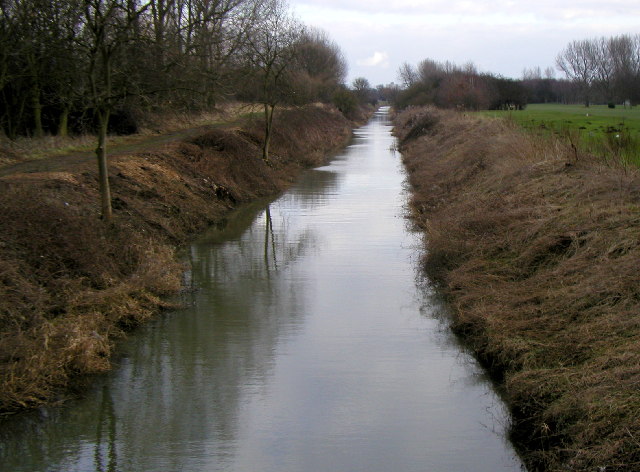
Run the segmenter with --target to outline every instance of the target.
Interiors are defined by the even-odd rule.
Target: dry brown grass
[[[244,115],[261,112],[261,105],[255,104],[238,102],[228,102],[224,103],[220,103],[215,109],[203,111],[197,113],[187,112],[182,112],[178,110],[166,110],[156,113],[148,113],[143,117],[138,120],[139,133],[143,135],[173,132],[181,129],[221,123],[226,123],[238,120]]]
[[[576,160],[574,152],[560,143],[532,137],[502,122],[431,110],[413,110],[399,117],[397,131],[401,138],[414,134],[403,142],[402,150],[415,192],[413,203],[415,217],[428,233],[426,268],[441,283],[455,310],[454,326],[502,383],[514,417],[513,436],[531,470],[640,470],[640,176],[637,171],[607,166],[585,155]],[[413,128],[424,121],[432,122],[428,130],[420,133]]]
[[[66,189],[29,184],[3,186],[0,204],[0,377],[1,386],[0,400],[3,411],[32,406],[51,399],[76,373],[96,373],[108,368],[112,337],[142,321],[164,304],[159,297],[178,290],[180,282],[180,269],[169,248],[132,230],[121,218],[106,226],[95,217],[95,213],[82,208],[82,199],[94,196],[84,193],[77,183],[64,183]]]
[[[165,296],[179,290],[182,268],[175,260],[173,249],[241,203],[262,196],[273,195],[286,187],[301,168],[318,162],[325,154],[346,143],[351,127],[338,112],[314,107],[303,110],[284,110],[278,117],[278,135],[273,147],[274,163],[270,167],[262,161],[254,123],[243,129],[214,129],[198,137],[170,144],[149,152],[118,156],[111,159],[110,170],[114,209],[113,223],[106,224],[99,220],[97,177],[94,163],[80,163],[65,171],[9,175],[0,179],[0,412],[35,406],[61,398],[72,384],[85,374],[101,372],[109,368],[113,341],[166,306]]]
[[[308,167],[320,165],[326,161],[331,152],[340,149],[351,135],[351,127],[346,119],[340,115],[337,120],[334,107],[323,105],[314,105],[305,107],[285,109],[275,115],[272,142],[272,148],[276,159],[276,163],[285,158],[285,162],[295,156],[295,160]],[[261,141],[264,127],[262,119],[258,118],[253,120],[247,127],[255,141]],[[313,109],[313,113],[308,112]]]

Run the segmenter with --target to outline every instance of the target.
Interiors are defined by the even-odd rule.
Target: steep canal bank
[[[313,106],[282,111],[276,117],[270,166],[260,159],[261,122],[246,122],[242,128],[213,127],[207,133],[146,151],[115,156],[109,161],[115,220],[110,225],[99,221],[97,170],[94,160],[58,163],[54,158],[27,172],[3,174],[0,183],[0,413],[63,400],[69,388],[86,374],[108,371],[114,339],[167,306],[165,296],[179,290],[183,268],[174,258],[174,248],[212,224],[222,222],[226,214],[244,202],[281,192],[306,168],[324,163],[329,155],[346,145],[351,136],[352,124],[333,108]]]
[[[412,186],[414,216],[427,233],[427,256],[423,265],[452,303],[454,327],[502,384],[514,418],[513,436],[531,471],[640,471],[640,295],[640,176],[637,169],[615,165],[613,155],[606,159],[581,154],[566,141],[535,137],[505,122],[432,109],[412,109],[397,118],[396,132]]]
[[[481,370],[449,334],[442,310],[419,272],[421,237],[408,229],[403,173],[386,113],[379,113],[368,125],[355,131],[355,140],[331,165],[307,172],[289,191],[275,201],[242,209],[223,228],[213,229],[189,247],[189,283],[193,289],[182,296],[187,308],[167,314],[144,326],[124,344],[119,366],[85,398],[64,408],[25,414],[1,430],[2,462],[15,471],[163,470],[296,472],[337,470],[371,472],[443,470],[465,472],[518,471],[519,463],[503,436],[507,420],[501,404]]]

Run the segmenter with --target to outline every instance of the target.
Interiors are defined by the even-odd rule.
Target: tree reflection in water
[[[116,431],[116,418],[111,395],[108,388],[103,387],[101,395],[102,397],[102,404],[97,419],[96,426],[97,424],[95,447],[95,470],[98,472],[115,472],[117,468]],[[106,451],[106,467],[104,463],[105,459],[105,449]]]

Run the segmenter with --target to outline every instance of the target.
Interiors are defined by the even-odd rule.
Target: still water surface
[[[118,368],[103,378],[87,397],[61,409],[47,409],[14,418],[0,426],[0,471],[175,471],[292,472],[477,472],[520,471],[520,463],[503,435],[507,422],[504,409],[482,372],[447,331],[441,306],[419,274],[420,238],[409,230],[405,217],[404,177],[399,158],[391,149],[394,142],[386,110],[379,111],[369,124],[355,131],[354,142],[328,166],[306,173],[296,186],[276,201],[250,206],[236,213],[223,229],[212,229],[188,249],[191,271],[186,275],[194,290],[183,296],[188,308],[165,315],[140,330],[124,344]]]

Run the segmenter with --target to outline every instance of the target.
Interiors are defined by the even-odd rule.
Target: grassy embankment
[[[301,169],[323,163],[329,154],[345,145],[351,135],[351,124],[336,110],[312,106],[301,109],[284,110],[276,116],[271,166],[260,159],[261,123],[248,121],[241,127],[217,127],[196,136],[166,144],[154,150],[115,156],[109,161],[114,208],[114,222],[105,225],[99,218],[99,203],[95,162],[90,159],[63,170],[5,175],[0,181],[0,413],[58,400],[86,374],[108,370],[113,341],[166,306],[164,296],[180,289],[183,268],[175,259],[174,248],[209,225],[221,222],[226,213],[240,204],[262,196],[274,195],[286,188]]]
[[[490,116],[506,118],[517,123],[526,129],[546,135],[550,134],[565,140],[574,147],[574,152],[587,152],[598,156],[605,160],[618,163],[640,165],[640,107],[627,108],[620,106],[609,108],[605,105],[594,105],[587,108],[582,105],[538,104],[529,104],[525,110],[511,111],[488,111],[480,113]]]
[[[566,140],[526,132],[509,122],[422,108],[399,115],[396,129],[414,193],[412,205],[416,219],[427,233],[425,269],[429,271],[451,301],[454,330],[461,335],[502,386],[513,416],[512,437],[531,471],[640,471],[640,172],[635,168],[621,166],[578,151],[578,156]]]

